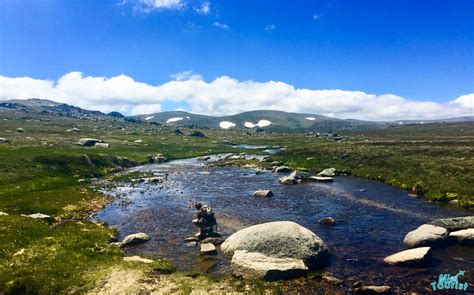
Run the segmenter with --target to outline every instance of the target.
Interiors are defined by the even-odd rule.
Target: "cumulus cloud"
[[[206,1],[202,3],[200,7],[194,9],[197,13],[205,15],[209,14],[210,12],[211,3],[208,1]]]
[[[156,10],[176,10],[184,8],[186,6],[183,0],[130,0],[127,2],[125,0],[120,4],[123,5],[129,2],[132,3],[134,10],[147,13]]]
[[[222,23],[216,21],[216,22],[213,23],[213,26],[223,29],[227,29],[230,27],[226,24]]]
[[[250,80],[242,81],[226,76],[219,77],[211,81],[206,81],[191,71],[187,71],[171,76],[175,79],[159,85],[152,85],[136,81],[127,75],[119,75],[111,78],[86,76],[79,72],[67,73],[55,81],[36,79],[28,77],[10,77],[0,76],[0,99],[25,99],[34,97],[49,99],[90,109],[105,111],[117,110],[127,114],[142,114],[160,111],[163,103],[171,102],[175,105],[181,103],[194,113],[217,115],[233,114],[244,111],[266,109],[319,114],[340,118],[350,118],[368,120],[429,119],[474,115],[474,94],[466,94],[445,103],[429,101],[417,101],[391,94],[376,95],[359,91],[349,91],[337,89],[328,89],[324,90],[297,88],[287,83],[278,81],[258,82]]]

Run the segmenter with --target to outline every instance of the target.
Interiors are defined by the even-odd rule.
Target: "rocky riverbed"
[[[473,283],[473,274],[468,271],[474,267],[474,248],[469,245],[454,244],[448,247],[434,248],[429,252],[433,258],[430,263],[419,266],[398,266],[385,263],[383,258],[406,249],[403,241],[407,233],[426,223],[441,218],[470,215],[469,211],[431,203],[408,196],[406,192],[378,182],[348,177],[336,177],[332,183],[306,182],[291,186],[279,184],[279,179],[291,172],[275,173],[236,167],[209,167],[206,163],[215,159],[189,159],[135,167],[131,171],[145,172],[152,176],[142,181],[114,183],[104,191],[116,200],[94,218],[119,229],[119,240],[127,235],[139,232],[148,233],[150,241],[126,249],[127,255],[135,255],[164,258],[174,263],[181,270],[196,270],[215,275],[230,275],[230,261],[219,249],[215,255],[201,255],[197,244],[184,243],[184,239],[196,233],[191,221],[194,217],[194,211],[189,207],[190,201],[200,201],[212,206],[216,213],[219,231],[225,238],[239,230],[257,224],[274,221],[292,221],[316,233],[327,245],[331,253],[328,265],[322,270],[341,280],[348,288],[358,282],[369,285],[389,285],[394,290],[405,290],[427,292],[440,273],[456,273],[460,270],[466,270],[464,281]],[[255,197],[254,192],[261,189],[271,190],[273,194],[268,197]],[[330,217],[331,222],[317,222]]]

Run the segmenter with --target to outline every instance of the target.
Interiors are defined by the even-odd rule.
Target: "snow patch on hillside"
[[[167,123],[171,123],[176,122],[184,119],[181,117],[174,117],[169,119],[165,122]]]
[[[236,126],[236,124],[232,122],[227,121],[223,121],[219,123],[219,126],[224,129],[228,129]]]
[[[311,121],[315,121],[316,118],[314,117],[307,117],[304,119]]]

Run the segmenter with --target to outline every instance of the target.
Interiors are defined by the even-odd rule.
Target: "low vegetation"
[[[346,174],[379,180],[410,191],[414,187],[415,193],[435,201],[458,200],[461,206],[474,207],[474,123],[431,124],[412,126],[404,126],[345,133],[340,140],[308,134],[245,133],[241,131],[203,130],[205,138],[188,136],[192,129],[182,128],[183,135],[175,133],[173,128],[160,125],[117,121],[83,120],[64,117],[20,116],[2,117],[0,137],[8,138],[9,144],[0,144],[0,211],[10,215],[0,216],[0,293],[80,293],[93,289],[109,275],[111,269],[134,269],[140,272],[155,273],[172,272],[174,267],[160,261],[153,265],[123,263],[123,251],[108,245],[115,233],[111,229],[87,221],[89,213],[100,209],[110,201],[94,189],[94,179],[122,170],[128,166],[147,162],[149,155],[163,154],[168,160],[224,152],[241,152],[245,150],[232,148],[228,143],[243,143],[286,147],[285,151],[271,157],[271,161],[279,161],[292,167],[316,172],[331,166]],[[82,137],[99,138],[110,144],[110,148],[81,147],[75,144]],[[167,278],[170,282],[176,280],[182,291],[190,291],[191,278],[179,273]],[[257,283],[248,285],[236,280],[228,280],[230,290],[262,289]],[[22,216],[38,212],[53,216],[56,221],[51,223]],[[24,128],[24,132],[15,132],[18,127]],[[67,132],[74,127],[80,132]],[[259,153],[258,149],[245,152]]]

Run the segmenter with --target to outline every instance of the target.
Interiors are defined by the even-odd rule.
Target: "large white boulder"
[[[408,246],[411,247],[428,246],[433,245],[440,244],[446,241],[448,236],[448,232],[445,228],[428,224],[424,224],[412,231],[407,234],[404,239],[404,243]]]
[[[230,236],[221,246],[221,250],[229,257],[233,256],[235,251],[242,250],[260,253],[273,258],[288,258],[302,260],[309,269],[315,269],[325,265],[329,257],[329,250],[325,242],[310,230],[294,222],[288,221],[278,221],[255,225],[241,230]]]
[[[335,175],[335,173],[336,169],[334,168],[329,168],[325,169],[317,174],[317,176],[328,177],[334,177]]]
[[[119,246],[122,247],[143,243],[149,240],[151,238],[145,233],[137,233],[126,236],[119,244]]]
[[[279,258],[269,257],[263,254],[254,252],[248,252],[244,250],[236,250],[234,253],[231,263],[231,267],[233,275],[249,280],[260,279],[271,281],[287,279],[291,279],[303,276],[308,272],[308,268],[302,260],[287,258]]]
[[[407,250],[399,252],[389,256],[385,257],[384,262],[391,265],[413,265],[422,264],[427,262],[431,259],[432,255],[430,247],[420,247],[416,248]]]
[[[470,229],[466,229],[452,232],[449,234],[449,237],[455,239],[458,243],[465,244],[474,244],[474,228],[468,228]]]

